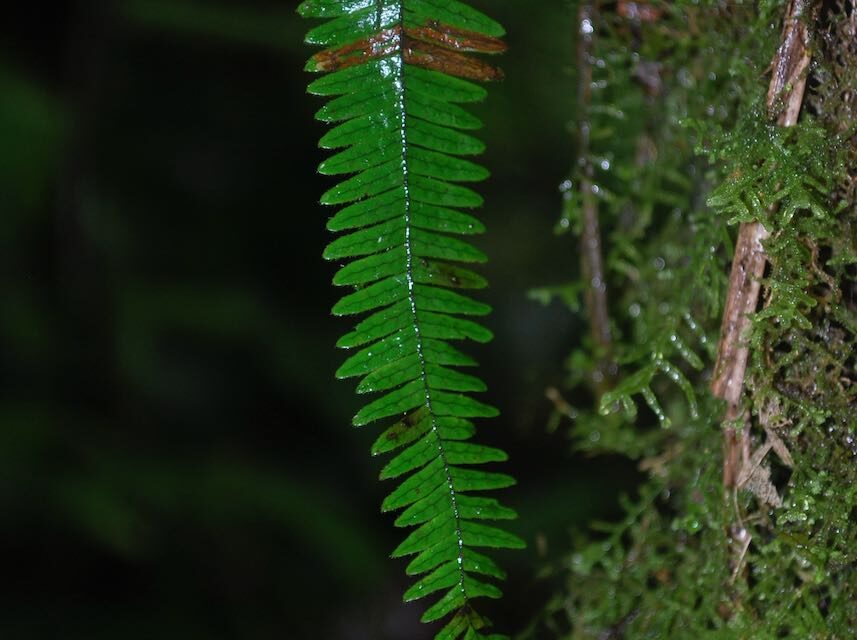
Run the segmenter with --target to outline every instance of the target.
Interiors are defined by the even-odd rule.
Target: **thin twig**
[[[590,132],[591,124],[589,118],[593,73],[593,53],[598,10],[598,1],[582,1],[578,10],[578,43],[577,60],[578,82],[578,160],[582,167],[580,185],[582,206],[581,265],[582,277],[585,284],[585,303],[589,319],[590,333],[599,362],[593,380],[598,397],[610,387],[612,339],[609,321],[606,280],[602,252],[602,243],[599,222],[598,202],[595,194],[594,169],[590,157]]]
[[[736,486],[742,458],[746,459],[749,446],[749,435],[746,427],[737,433],[733,425],[743,414],[740,401],[745,379],[749,350],[746,340],[751,321],[751,316],[756,310],[767,257],[763,244],[769,233],[759,221],[740,225],[733,261],[721,328],[721,335],[711,388],[714,394],[727,401],[726,426],[724,436],[723,484],[726,489]],[[802,104],[806,82],[806,73],[811,56],[807,23],[812,19],[818,7],[818,0],[791,0],[787,8],[781,43],[771,63],[772,76],[767,95],[767,106],[770,117],[777,119],[779,126],[788,127],[796,125]]]

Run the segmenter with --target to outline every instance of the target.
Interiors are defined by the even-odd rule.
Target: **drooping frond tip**
[[[504,451],[470,442],[476,430],[472,419],[497,415],[497,410],[469,395],[486,390],[482,380],[459,369],[477,364],[452,343],[466,339],[488,342],[493,334],[472,318],[487,314],[491,308],[460,292],[487,286],[483,277],[462,265],[483,262],[486,256],[459,236],[482,233],[483,225],[464,209],[481,206],[481,196],[459,183],[485,179],[487,171],[463,157],[480,153],[484,145],[465,131],[480,128],[480,121],[457,105],[482,100],[486,91],[468,80],[499,80],[501,71],[472,54],[498,54],[505,49],[502,26],[458,0],[308,0],[297,9],[303,16],[330,19],[308,33],[307,42],[325,48],[310,59],[306,70],[329,74],[309,84],[309,92],[333,97],[316,117],[337,125],[321,139],[321,147],[340,150],[318,167],[321,174],[349,176],[322,196],[322,204],[345,205],[328,221],[328,229],[343,233],[326,248],[325,258],[344,262],[333,279],[336,285],[355,287],[334,306],[333,314],[364,316],[337,346],[356,350],[337,371],[338,378],[361,377],[357,392],[379,394],[352,419],[356,427],[387,418],[395,420],[372,446],[373,455],[400,451],[381,471],[381,479],[403,479],[382,504],[383,511],[401,510],[395,526],[416,527],[393,553],[394,557],[413,555],[406,573],[421,577],[405,594],[405,601],[443,592],[422,617],[427,623],[453,615],[436,638],[446,640],[481,638],[488,621],[473,610],[473,599],[502,595],[491,579],[504,579],[504,572],[478,548],[521,548],[523,541],[485,521],[515,518],[515,513],[495,500],[471,494],[513,485],[511,476],[481,469],[478,465],[505,461]]]

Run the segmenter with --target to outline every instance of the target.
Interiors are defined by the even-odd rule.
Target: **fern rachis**
[[[326,259],[352,260],[338,270],[333,283],[357,288],[333,307],[336,315],[370,314],[337,343],[342,348],[361,348],[336,372],[338,377],[363,376],[357,393],[382,393],[353,418],[355,427],[395,416],[404,416],[384,432],[371,449],[374,455],[406,447],[382,469],[381,479],[407,477],[383,502],[383,511],[404,509],[395,522],[396,526],[417,526],[392,555],[416,555],[406,569],[410,575],[425,574],[404,594],[407,601],[445,590],[445,594],[422,615],[427,623],[455,613],[437,638],[477,638],[488,622],[474,611],[471,601],[478,597],[500,597],[500,590],[484,578],[503,579],[503,570],[474,547],[522,547],[520,539],[480,520],[510,519],[516,515],[493,499],[471,496],[470,492],[506,487],[514,482],[510,476],[469,467],[507,459],[501,450],[468,442],[475,430],[471,418],[495,416],[497,410],[464,394],[485,391],[483,381],[456,368],[476,364],[449,342],[467,338],[485,342],[492,333],[466,316],[483,316],[490,308],[455,290],[483,288],[485,279],[460,264],[483,262],[485,255],[454,235],[480,233],[484,227],[471,215],[460,210],[481,205],[479,194],[456,183],[482,180],[488,172],[463,157],[481,152],[482,144],[464,131],[480,127],[480,122],[457,105],[482,99],[485,91],[467,80],[498,80],[501,72],[468,52],[497,53],[504,49],[501,26],[457,0],[309,0],[298,8],[303,16],[331,19],[308,33],[307,42],[325,47],[307,64],[307,70],[330,73],[310,84],[310,92],[334,98],[317,114],[320,120],[338,124],[321,139],[322,147],[341,150],[319,166],[321,174],[353,174],[322,196],[322,204],[344,205],[328,223],[330,230],[344,233],[325,250]]]

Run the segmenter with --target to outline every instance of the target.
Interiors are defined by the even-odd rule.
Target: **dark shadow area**
[[[322,103],[306,93],[304,23],[294,12],[295,3],[170,0],[69,1],[14,4],[0,26],[0,293],[0,553],[5,560],[0,597],[0,637],[17,639],[138,638],[412,640],[431,636],[418,620],[423,605],[401,605],[405,563],[387,559],[402,534],[378,508],[389,486],[376,481],[382,463],[368,455],[378,429],[348,426],[359,404],[351,382],[337,382],[332,374],[344,357],[333,345],[351,324],[328,313],[339,294],[329,283],[336,267],[320,258],[329,236],[318,197],[332,182],[316,174],[322,126],[311,119]],[[511,453],[506,469],[520,480],[504,500],[522,515],[510,528],[527,539],[530,549],[499,558],[510,573],[505,600],[487,613],[508,632],[522,628],[552,588],[536,578],[540,565],[568,551],[569,529],[618,514],[616,495],[633,489],[637,475],[628,463],[574,457],[565,436],[545,429],[552,408],[543,391],[562,377],[562,360],[586,329],[560,304],[544,308],[526,298],[528,288],[573,279],[579,267],[574,238],[552,235],[561,204],[557,188],[572,161],[566,124],[573,113],[572,10],[563,3],[504,2],[476,2],[508,26],[510,51],[501,62],[508,76],[476,110],[485,121],[486,206],[479,214],[490,230],[477,243],[489,256],[492,345],[472,349],[502,418],[481,423],[481,440]]]

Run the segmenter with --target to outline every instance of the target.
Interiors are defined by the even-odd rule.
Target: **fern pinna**
[[[297,9],[302,16],[330,19],[309,32],[305,41],[325,48],[307,63],[307,71],[330,73],[309,84],[310,93],[334,98],[316,114],[321,121],[338,124],[321,139],[322,148],[342,149],[318,167],[323,175],[353,174],[321,196],[323,205],[346,205],[327,223],[330,230],[344,233],[325,249],[327,260],[351,260],[334,276],[334,284],[357,288],[333,307],[336,315],[368,314],[337,346],[357,350],[336,373],[339,378],[362,376],[357,393],[381,393],[352,419],[355,426],[397,417],[371,448],[374,455],[405,448],[382,469],[381,479],[406,477],[383,502],[383,511],[403,510],[394,524],[416,527],[393,553],[393,557],[416,555],[407,566],[408,575],[424,574],[404,595],[406,601],[445,592],[422,616],[426,623],[454,614],[436,637],[447,640],[479,638],[488,621],[475,612],[471,601],[478,597],[498,598],[502,593],[489,579],[503,579],[503,570],[475,548],[519,548],[522,540],[482,521],[514,518],[516,513],[491,499],[469,494],[513,485],[511,476],[469,466],[506,460],[504,451],[468,442],[475,430],[471,418],[496,416],[497,410],[464,393],[484,391],[483,381],[454,368],[476,364],[449,342],[467,338],[486,343],[493,334],[467,317],[488,314],[490,307],[454,290],[483,288],[485,279],[459,264],[484,262],[485,254],[454,235],[481,233],[483,225],[471,215],[460,210],[480,206],[481,196],[457,183],[485,179],[487,171],[462,157],[482,152],[483,144],[463,131],[481,127],[480,121],[456,104],[482,100],[486,91],[468,80],[499,80],[501,71],[468,53],[498,53],[505,49],[502,26],[457,0],[307,0]]]

